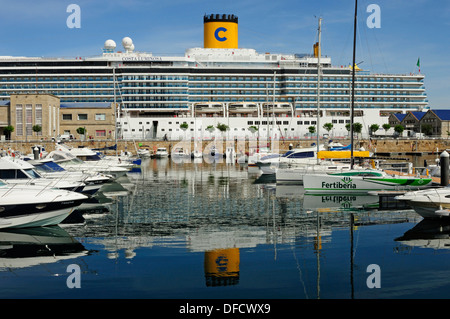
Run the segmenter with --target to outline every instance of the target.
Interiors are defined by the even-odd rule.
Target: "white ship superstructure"
[[[60,97],[61,104],[81,102],[112,103],[116,101],[121,108],[117,118],[119,136],[126,139],[159,138],[177,139],[192,138],[209,138],[213,135],[222,134],[217,129],[213,132],[206,130],[209,125],[226,124],[230,129],[225,133],[227,137],[242,137],[303,138],[309,134],[309,126],[316,126],[317,114],[318,57],[314,54],[281,54],[259,53],[252,49],[232,47],[208,47],[187,49],[183,56],[158,56],[150,53],[136,52],[132,40],[127,37],[122,40],[123,52],[116,51],[115,41],[106,40],[102,56],[69,59],[55,58],[0,57],[0,99],[7,100],[12,93],[50,93]],[[411,111],[422,111],[428,108],[423,74],[377,74],[359,69],[356,75],[355,121],[363,124],[363,134],[367,134],[370,125],[387,123],[390,114]],[[330,57],[321,56],[320,105],[320,135],[325,133],[336,137],[349,135],[345,125],[350,123],[351,83],[351,68],[347,66],[333,66]],[[237,23],[237,17],[228,15],[211,15],[204,18],[205,25],[209,23]],[[219,40],[226,38],[225,28],[215,28],[214,36]],[[321,126],[326,123],[333,123],[333,128],[329,133]],[[187,122],[188,128],[184,130],[179,126]]]

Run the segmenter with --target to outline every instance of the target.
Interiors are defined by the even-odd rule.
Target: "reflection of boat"
[[[71,259],[87,255],[88,251],[62,228],[58,226],[50,226],[46,227],[37,227],[22,229],[10,229],[0,231],[0,270],[4,271],[19,268],[29,267],[41,264],[55,263],[61,260],[67,259]]]
[[[300,187],[296,185],[277,185],[276,188],[276,197],[279,198],[302,198],[304,194],[304,190],[303,187]]]
[[[425,178],[409,176],[390,175],[381,170],[371,169],[354,169],[348,172],[321,174],[308,174],[303,176],[303,181],[305,192],[310,193],[367,193],[376,190],[417,190],[431,185],[432,178]]]
[[[409,246],[421,247],[422,248],[445,249],[450,249],[450,220],[432,220],[424,219],[403,235],[395,240]]]
[[[450,212],[450,190],[449,186],[442,188],[434,188],[416,191],[412,191],[395,197],[396,200],[403,201],[413,208],[418,214],[425,218],[440,218],[445,216],[449,216]]]
[[[303,208],[305,209],[317,211],[348,211],[366,209],[374,209],[378,208],[379,204],[379,200],[377,196],[368,195],[346,194],[336,195],[332,194],[326,195],[319,195],[305,194],[303,198]]]
[[[55,225],[63,221],[74,209],[87,199],[87,196],[74,192],[56,189],[44,189],[40,187],[14,185],[10,186],[0,181],[0,228],[13,228],[42,226]]]

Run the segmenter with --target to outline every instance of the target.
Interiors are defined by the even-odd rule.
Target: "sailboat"
[[[390,190],[415,190],[430,186],[432,182],[432,178],[424,178],[409,176],[390,175],[383,171],[375,169],[354,167],[354,155],[353,146],[350,149],[350,171],[346,171],[321,174],[308,174],[303,176],[303,182],[305,193],[367,193],[371,191]],[[351,141],[350,145],[354,146],[354,113],[356,65],[355,61],[356,55],[356,39],[357,17],[357,9],[358,1],[355,0],[354,28],[353,43],[353,54],[351,112],[350,131]],[[320,47],[318,57],[320,62]],[[318,97],[319,95],[319,86],[318,88]]]

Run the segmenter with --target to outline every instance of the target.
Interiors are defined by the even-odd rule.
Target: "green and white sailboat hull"
[[[335,194],[340,193],[358,193],[363,194],[371,191],[394,190],[416,190],[431,186],[432,178],[424,178],[409,176],[404,176],[390,175],[380,170],[365,169],[363,170],[354,170],[347,172],[323,174],[312,174],[304,176],[304,185],[305,193],[331,193]]]

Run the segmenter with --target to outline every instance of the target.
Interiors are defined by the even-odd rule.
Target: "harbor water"
[[[434,299],[450,298],[450,232],[449,223],[425,221],[411,209],[379,209],[376,196],[306,196],[299,185],[285,186],[276,184],[273,179],[246,165],[231,163],[209,164],[201,161],[181,163],[166,158],[144,160],[140,169],[102,188],[97,197],[100,204],[86,205],[73,213],[72,218],[57,226],[0,231],[0,299],[42,298],[83,299],[145,298],[150,299]]]

